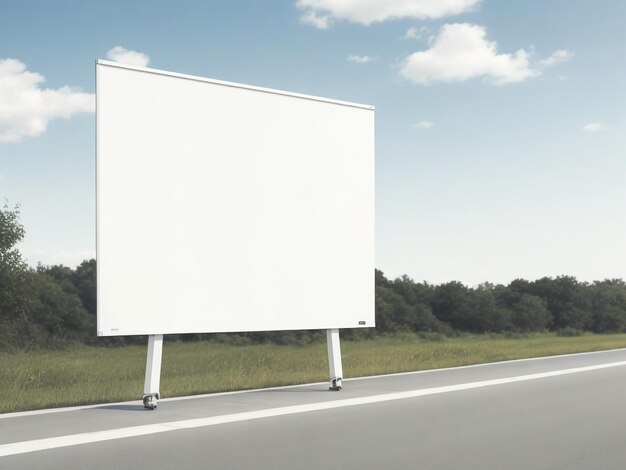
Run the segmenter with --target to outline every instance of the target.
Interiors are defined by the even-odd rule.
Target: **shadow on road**
[[[137,404],[139,405],[114,405],[102,406],[95,409],[100,410],[111,410],[132,411],[137,411],[146,412],[151,411],[151,410],[144,408],[142,404]]]

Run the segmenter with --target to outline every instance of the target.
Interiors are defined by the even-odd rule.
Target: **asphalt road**
[[[0,415],[0,469],[295,469],[585,469],[626,469],[626,349],[606,352],[546,358],[344,381],[342,392],[328,392],[327,383],[181,399],[161,400],[156,411],[144,410],[139,401],[63,411]]]

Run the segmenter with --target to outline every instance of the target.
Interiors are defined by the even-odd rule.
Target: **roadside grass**
[[[0,413],[55,407],[134,400],[140,399],[142,394],[146,353],[146,346],[132,346],[113,348],[79,346],[65,350],[8,354],[0,352]],[[161,387],[161,397],[169,397],[324,381],[328,379],[325,342],[300,346],[257,345],[235,346],[212,342],[168,342],[166,337],[164,342]],[[449,367],[514,359],[613,349],[626,347],[626,334],[562,337],[551,334],[537,334],[519,338],[510,338],[487,335],[470,335],[434,341],[410,333],[367,340],[341,342],[345,378]]]

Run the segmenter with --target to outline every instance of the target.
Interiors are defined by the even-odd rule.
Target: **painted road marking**
[[[19,442],[0,445],[0,457],[71,446],[160,433],[184,429],[190,429],[301,413],[377,403],[488,387],[592,371],[616,367],[625,366],[626,361],[619,361],[610,363],[539,373],[453,385],[355,398],[283,407],[217,416],[114,429]]]

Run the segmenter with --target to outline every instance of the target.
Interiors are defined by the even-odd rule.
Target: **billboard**
[[[98,332],[99,336],[374,327],[374,107],[109,62],[96,62],[97,88],[97,206]]]

